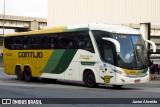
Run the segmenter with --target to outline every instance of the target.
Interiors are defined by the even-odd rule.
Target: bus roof
[[[67,26],[63,26],[63,27],[48,28],[46,28],[48,29],[38,30],[26,32],[22,32],[10,34],[4,35],[7,36],[20,36],[29,35],[44,34],[54,33],[65,32],[70,32],[81,31],[85,31],[90,29],[86,27],[80,28],[68,29],[68,27]]]
[[[140,34],[139,31],[136,30],[125,26],[120,25],[116,25],[100,24],[82,24],[84,25],[71,26],[67,26],[69,27],[65,26],[52,28],[42,29],[44,30],[38,30],[26,32],[23,32],[10,34],[4,35],[7,36],[18,36],[31,35],[40,34],[53,33],[64,32],[79,31],[90,30],[88,29],[93,30],[99,30],[115,33],[131,34]]]
[[[64,26],[61,27],[49,28],[48,29],[38,30],[26,32],[20,32],[11,34],[7,34],[4,36],[15,36],[28,35],[42,34],[51,33],[62,32],[68,28]]]
[[[96,30],[100,29],[98,30],[102,30],[114,33],[128,34],[140,34],[140,32],[138,30],[128,27],[120,25],[114,25],[100,24],[91,24],[90,27],[92,30],[96,29]]]
[[[86,27],[90,28],[90,30],[100,30],[114,33],[129,34],[140,34],[140,32],[138,30],[128,27],[120,25],[116,25],[102,24],[90,24],[86,25],[88,24],[82,24],[84,25],[73,26],[67,27],[71,29],[75,28]]]

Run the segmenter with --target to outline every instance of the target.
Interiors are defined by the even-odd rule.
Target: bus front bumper
[[[129,76],[118,74],[117,72],[116,77],[115,85],[119,85],[132,84],[144,83],[149,81],[149,74],[146,74],[139,76],[127,75]]]

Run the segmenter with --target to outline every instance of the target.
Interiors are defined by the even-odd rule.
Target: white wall
[[[49,27],[53,26],[64,25],[70,25],[84,23],[108,23],[115,24],[136,23],[155,22],[160,22],[160,0],[48,0],[48,25]]]

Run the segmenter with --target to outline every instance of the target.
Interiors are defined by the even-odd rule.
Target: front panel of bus
[[[104,69],[107,69],[104,76],[104,72],[103,74],[104,82],[107,82],[111,84],[121,85],[126,84],[139,83],[146,82],[149,80],[148,65],[148,61],[147,52],[144,41],[141,36],[140,34],[125,34],[111,33],[103,31],[94,30],[92,32],[95,38],[99,52],[102,62],[101,67],[102,65]],[[108,41],[102,39],[102,37],[111,38],[115,39],[116,40],[120,43],[121,49],[120,48],[120,53],[116,53],[114,44]],[[109,79],[105,79],[106,76],[106,78],[110,78]],[[101,71],[99,72],[103,72],[105,71]],[[111,78],[108,77],[113,77]]]

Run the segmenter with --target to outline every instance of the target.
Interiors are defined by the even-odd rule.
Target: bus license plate
[[[140,83],[140,79],[136,79],[135,82],[136,83]]]

